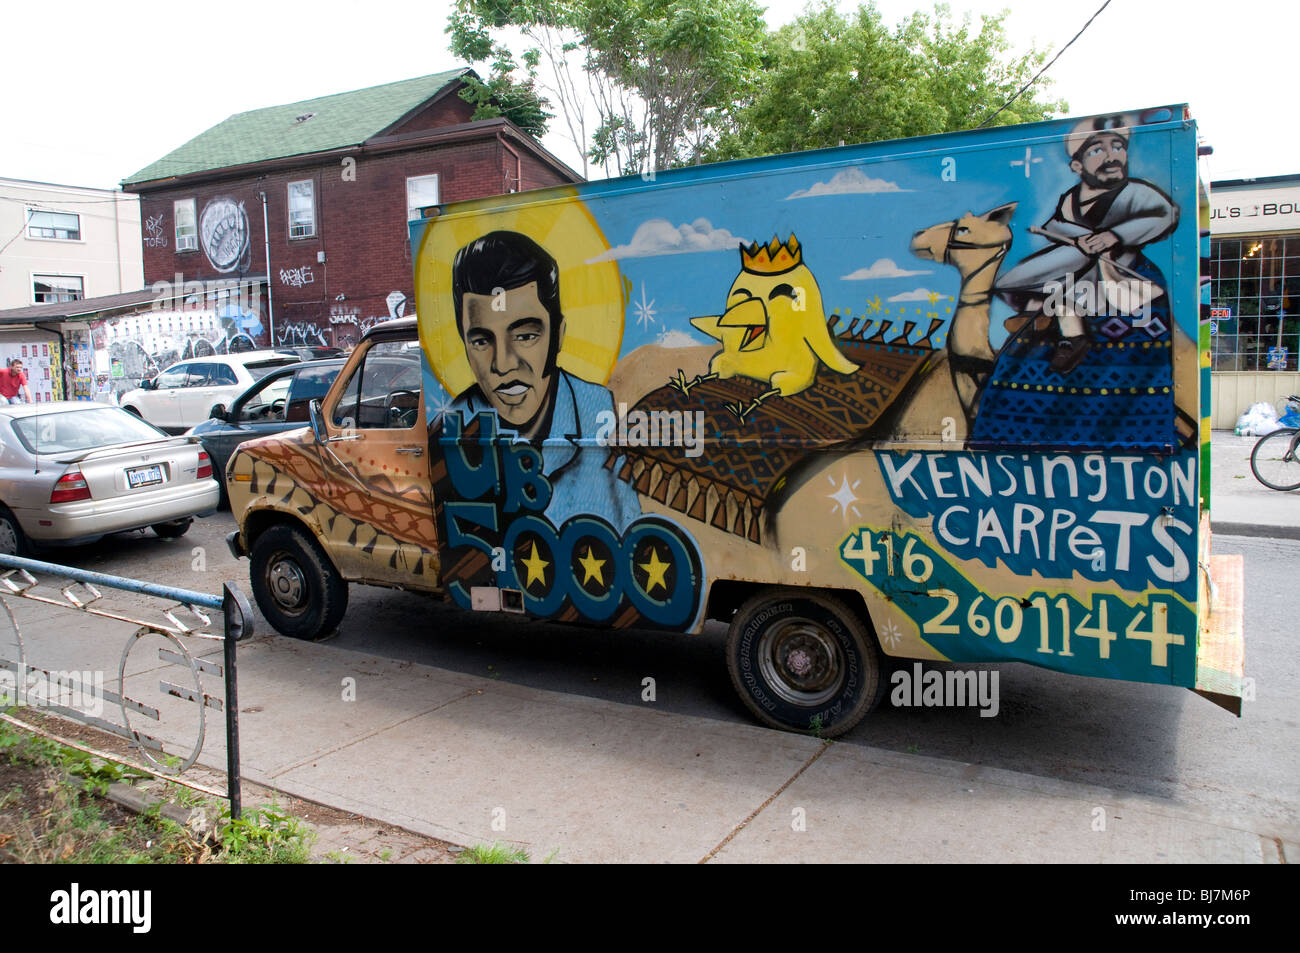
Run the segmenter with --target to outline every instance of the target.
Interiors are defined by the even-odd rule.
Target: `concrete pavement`
[[[239,650],[242,763],[247,779],[354,814],[461,845],[507,841],[559,862],[861,862],[932,861],[1280,863],[1300,861],[1300,819],[1287,822],[1214,811],[1173,800],[955,761],[786,734],[761,728],[544,690],[350,651],[325,643],[307,644],[262,633]],[[101,668],[115,678],[121,646],[133,628],[11,599],[29,659],[49,669]],[[1276,535],[1300,526],[1300,495],[1267,491],[1248,473],[1251,439],[1216,434],[1212,519],[1218,531]],[[164,710],[156,733],[187,748],[195,730],[193,709],[159,696],[162,663],[148,646],[126,660],[127,690]],[[225,762],[219,722],[210,722],[202,764],[220,768]],[[185,639],[194,654],[219,659],[214,644]],[[7,625],[0,611],[0,648],[5,646]]]
[[[1300,539],[1300,490],[1281,492],[1267,488],[1256,479],[1250,467],[1251,452],[1259,438],[1237,436],[1229,431],[1214,431],[1212,435],[1211,522],[1213,532],[1231,535],[1263,536],[1277,538]]]

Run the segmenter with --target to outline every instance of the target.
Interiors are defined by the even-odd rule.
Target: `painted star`
[[[637,565],[647,573],[646,587],[645,591],[648,595],[652,593],[656,587],[661,587],[667,590],[666,579],[666,572],[671,564],[659,561],[655,548],[651,545],[650,560],[646,563]]]
[[[867,302],[867,312],[870,314],[880,313],[883,307],[883,303],[878,295]]]
[[[888,620],[881,629],[880,633],[882,638],[891,649],[896,647],[901,640],[901,632],[892,620]]]
[[[603,574],[603,566],[607,560],[596,559],[592,552],[591,547],[588,547],[584,556],[578,560],[585,572],[584,585],[594,578],[600,586],[604,587]]]
[[[541,558],[537,550],[535,539],[531,544],[531,552],[529,558],[521,561],[528,571],[525,588],[531,587],[534,581],[545,583],[544,571],[551,563]]]
[[[838,510],[847,520],[851,505],[855,515],[861,515],[856,506],[852,506],[860,499],[853,492],[861,482],[855,480],[851,486],[845,473],[842,478],[842,484],[835,492],[828,494],[827,498],[833,501],[832,515]],[[828,476],[828,480],[833,487],[835,485],[832,477]]]
[[[939,292],[930,292],[928,296],[929,302],[932,305],[936,304],[942,296]]]
[[[636,314],[636,318],[643,328],[646,328],[650,323],[654,323],[656,312],[654,308],[654,299],[646,300],[646,292],[644,282],[641,287],[641,298],[639,302],[633,302],[633,307]]]

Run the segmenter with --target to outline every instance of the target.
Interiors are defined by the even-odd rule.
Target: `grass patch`
[[[110,785],[146,776],[141,772],[19,730],[0,721],[0,812],[0,861],[34,863],[123,864],[158,863],[305,863],[315,834],[298,819],[279,810],[276,805],[245,811],[238,821],[218,811],[216,802],[179,785],[168,785],[167,797],[180,790],[179,801],[217,817],[215,824],[187,827],[159,814],[161,805],[137,814],[105,798]]]
[[[530,862],[530,858],[527,852],[521,848],[513,848],[508,845],[498,841],[490,845],[478,844],[467,848],[458,855],[455,862],[459,864],[526,864]]]

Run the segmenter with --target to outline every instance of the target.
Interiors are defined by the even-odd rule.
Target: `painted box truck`
[[[1182,105],[702,166],[433,207],[412,228],[416,319],[382,323],[367,334],[305,430],[244,444],[227,471],[238,526],[231,549],[251,558],[252,586],[264,615],[284,634],[315,638],[340,624],[350,582],[424,590],[471,612],[516,612],[567,623],[696,633],[709,619],[726,623],[729,673],[745,705],[766,725],[833,736],[848,730],[883,698],[883,658],[1028,663],[1065,672],[1192,688],[1240,715],[1243,648],[1240,559],[1210,555],[1208,329],[1198,261],[1208,248],[1206,196],[1198,178],[1196,128]]]

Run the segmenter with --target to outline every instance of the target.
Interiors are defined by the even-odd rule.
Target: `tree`
[[[516,29],[530,46],[522,56],[534,68],[545,59],[555,82],[536,81],[538,89],[555,97],[569,135],[586,162],[590,160],[619,175],[646,172],[697,160],[715,141],[736,101],[748,99],[760,64],[760,46],[765,30],[756,0],[528,0],[519,4],[502,0],[458,0],[448,26],[453,52],[473,63],[492,58],[513,62],[501,37]]]
[[[461,97],[476,106],[472,119],[477,120],[504,116],[538,140],[546,134],[549,120],[555,117],[545,110],[550,103],[538,92],[537,70],[538,58],[525,53],[522,79],[515,76],[520,67],[508,47],[493,43],[489,33],[473,18],[456,9],[450,16],[446,32],[452,35],[452,48],[470,62],[491,62],[489,77],[486,81],[472,75],[464,76],[465,88],[460,91]]]
[[[972,29],[969,16],[954,25],[947,5],[936,5],[933,15],[915,13],[891,31],[872,2],[860,6],[850,17],[839,13],[830,2],[824,2],[768,36],[761,79],[750,98],[730,114],[732,123],[707,155],[712,160],[797,151],[858,142],[950,132],[974,127],[1012,98],[1047,58],[1043,50],[1008,57],[1009,44],[1003,25],[1006,14],[982,17],[978,32]],[[1040,99],[1030,90],[992,119],[993,126],[1044,119],[1065,108],[1064,102]]]

